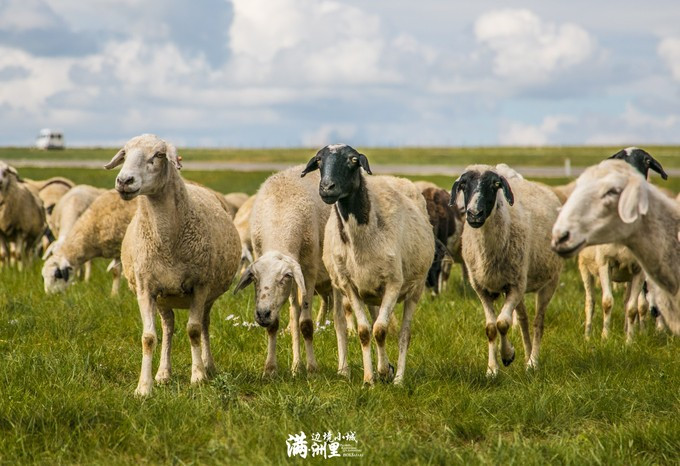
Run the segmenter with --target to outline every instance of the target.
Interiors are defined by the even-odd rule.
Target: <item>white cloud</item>
[[[658,55],[662,58],[671,71],[673,76],[676,80],[680,81],[680,38],[670,37],[662,40],[659,44],[657,50]]]
[[[519,146],[544,146],[555,142],[550,139],[560,130],[561,126],[575,122],[574,117],[566,115],[551,115],[544,117],[541,123],[537,125],[533,125],[515,121],[510,121],[502,123],[499,139],[500,145]]]
[[[45,29],[61,25],[62,23],[59,19],[45,2],[41,0],[4,0],[0,6],[1,15],[0,16],[0,30],[23,31],[33,29]]]
[[[596,47],[595,41],[587,31],[577,25],[569,23],[557,24],[545,21],[529,10],[520,10],[507,9],[492,11],[484,14],[475,21],[475,38],[493,53],[493,72],[500,77],[528,83],[539,82],[549,78],[551,74],[571,67],[585,61],[593,54]]]
[[[341,125],[327,124],[322,126],[311,132],[307,132],[303,134],[301,142],[304,147],[321,147],[330,144],[337,143],[341,143],[352,140],[357,135],[357,129],[355,125]]]

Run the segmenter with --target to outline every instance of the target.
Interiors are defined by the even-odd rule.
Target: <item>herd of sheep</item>
[[[368,158],[348,145],[326,145],[308,163],[272,174],[252,197],[239,193],[224,195],[180,177],[181,159],[174,146],[151,134],[131,138],[104,168],[121,167],[112,190],[104,190],[58,178],[41,181],[23,180],[15,169],[0,161],[0,257],[4,266],[24,267],[42,251],[44,288],[47,293],[63,292],[79,273],[87,281],[92,258],[107,257],[114,277],[111,293],[116,294],[123,274],[138,301],[142,322],[142,365],[136,395],[149,396],[153,387],[152,356],[158,340],[154,315],[160,314],[162,327],[161,354],[155,382],[166,383],[171,375],[171,343],[174,330],[174,309],[189,309],[187,328],[192,354],[191,383],[202,382],[216,371],[208,338],[212,304],[236,282],[234,294],[252,285],[255,293],[254,320],[268,331],[268,343],[264,371],[267,376],[277,371],[276,348],[281,308],[289,301],[289,329],[293,346],[292,373],[302,370],[300,335],[304,342],[306,372],[319,369],[314,353],[312,305],[315,293],[321,300],[317,323],[332,309],[338,348],[338,374],[349,376],[347,356],[348,332],[358,336],[362,351],[364,384],[373,384],[374,377],[399,384],[404,380],[411,325],[420,298],[427,285],[436,294],[445,288],[452,262],[458,263],[481,301],[489,350],[487,375],[496,377],[498,346],[503,365],[512,364],[516,353],[507,335],[514,323],[521,331],[527,370],[537,368],[545,311],[559,283],[564,258],[577,255],[585,290],[585,335],[590,337],[596,277],[602,286],[603,338],[608,336],[613,303],[612,282],[626,283],[625,303],[627,342],[652,308],[657,328],[680,333],[680,203],[647,181],[649,168],[667,178],[660,164],[642,149],[629,148],[590,168],[572,184],[553,188],[528,180],[505,164],[468,166],[448,192],[432,184],[388,176],[372,176]],[[393,308],[403,301],[396,368],[389,361],[384,343],[396,324]],[[535,319],[530,330],[524,294],[536,293]],[[373,370],[371,340],[375,340],[377,371]],[[498,315],[493,303],[502,296],[502,305]]]

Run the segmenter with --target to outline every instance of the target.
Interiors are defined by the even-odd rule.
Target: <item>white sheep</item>
[[[512,312],[516,311],[522,332],[527,368],[537,368],[545,312],[558,284],[562,264],[558,256],[550,250],[550,231],[560,204],[558,198],[545,186],[525,180],[507,166],[493,167],[486,165],[472,165],[453,183],[451,199],[455,199],[459,193],[463,193],[467,224],[463,230],[462,243],[463,257],[467,266],[471,284],[480,298],[485,313],[488,344],[488,376],[496,376],[499,368],[496,353],[496,336],[500,333],[502,362],[507,366],[515,359],[515,351],[507,336],[512,320]],[[536,292],[536,311],[533,338],[529,335],[528,319],[523,295],[530,292]],[[493,300],[505,293],[505,300],[497,319]]]
[[[230,216],[234,219],[237,212],[241,207],[250,197],[248,194],[240,192],[231,192],[233,193],[224,194],[223,196],[228,205],[229,209]]]
[[[394,375],[384,347],[391,315],[397,302],[404,301],[404,312],[399,338],[399,356],[394,384],[403,383],[412,317],[424,287],[426,275],[434,255],[434,236],[428,218],[424,199],[419,189],[410,181],[389,176],[365,177],[362,170],[371,175],[367,157],[349,146],[338,144],[324,147],[310,160],[301,175],[320,169],[319,195],[326,204],[335,204],[325,230],[323,260],[333,283],[334,320],[338,342],[338,372],[348,376],[346,324],[340,291],[348,298],[357,319],[359,337],[363,353],[364,382],[371,385],[374,380],[370,345],[371,329],[362,304],[367,303],[375,313],[372,332],[377,344],[377,372],[380,377],[386,379]]]
[[[607,160],[589,168],[578,178],[575,189],[561,210],[552,230],[552,248],[564,257],[571,257],[587,246],[616,242],[628,247],[637,259],[647,275],[648,285],[653,291],[655,303],[673,333],[680,335],[680,205],[674,200],[669,198],[656,187],[645,180],[644,176],[627,163],[620,160]],[[633,316],[628,315],[629,326]]]
[[[14,250],[15,258],[20,268],[27,265],[32,259],[35,253],[35,248],[45,229],[45,215],[41,201],[23,181],[16,170],[0,160],[0,245],[4,252],[7,259],[11,257],[10,242]]]
[[[175,147],[154,135],[145,134],[129,140],[105,167],[110,169],[122,164],[121,170],[116,178],[116,188],[124,200],[130,200],[139,196],[137,211],[130,224],[122,243],[121,258],[125,277],[137,297],[143,324],[142,346],[143,356],[139,382],[135,393],[139,396],[149,396],[152,389],[152,359],[157,340],[154,317],[157,308],[161,314],[163,331],[160,365],[156,377],[158,383],[169,381],[171,370],[171,340],[174,329],[174,308],[190,308],[187,331],[191,343],[192,363],[191,383],[199,383],[215,371],[209,340],[210,311],[215,300],[228,289],[238,267],[240,250],[238,234],[230,217],[212,191],[201,187],[185,183],[179,173],[180,163]]]
[[[330,293],[330,281],[322,260],[322,250],[324,239],[324,230],[331,208],[318,197],[319,174],[301,179],[299,175],[304,166],[290,168],[272,175],[261,185],[254,201],[250,218],[250,228],[255,260],[245,271],[235,289],[235,293],[254,282],[255,296],[255,321],[267,330],[269,341],[265,366],[265,375],[272,375],[276,370],[276,337],[279,324],[279,312],[286,300],[290,301],[290,327],[293,347],[292,373],[297,373],[300,365],[300,332],[304,338],[307,370],[315,372],[318,368],[313,349],[313,324],[311,314],[311,307],[316,289],[325,301]]]
[[[98,196],[77,220],[66,237],[62,241],[59,248],[46,260],[42,270],[45,292],[50,293],[62,292],[73,280],[73,270],[93,259],[100,257],[114,260],[113,272],[114,278],[111,291],[111,295],[117,295],[120,283],[120,261],[121,245],[128,226],[137,209],[137,198],[130,201],[124,201],[116,190],[111,189]]]

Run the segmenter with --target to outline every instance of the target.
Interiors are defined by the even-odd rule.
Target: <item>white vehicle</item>
[[[62,132],[48,129],[42,129],[39,134],[36,141],[36,147],[39,149],[64,149],[64,140]]]

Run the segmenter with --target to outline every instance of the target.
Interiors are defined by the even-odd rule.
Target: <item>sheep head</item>
[[[575,255],[586,246],[622,241],[631,234],[640,218],[648,212],[648,184],[640,173],[625,161],[608,159],[595,166],[589,167],[577,180],[575,189],[561,209],[552,231],[552,248],[563,257],[570,257]]]
[[[324,146],[309,162],[301,174],[301,178],[311,171],[319,169],[320,173],[319,193],[323,201],[328,204],[333,204],[339,200],[349,196],[359,188],[361,181],[360,167],[367,173],[372,174],[367,157],[348,145],[342,144]]]
[[[143,134],[132,139],[121,149],[104,168],[111,169],[119,165],[123,165],[120,172],[116,178],[115,187],[124,200],[130,200],[139,195],[152,195],[160,191],[168,178],[170,170],[177,170],[181,168],[180,158],[175,147],[154,135],[148,134]]]
[[[290,295],[294,284],[297,289],[297,298],[301,305],[306,295],[304,279],[299,263],[291,257],[276,251],[269,251],[257,259],[246,269],[234,291],[234,294],[254,282],[255,294],[255,321],[263,327],[267,328],[274,324],[278,325],[280,309]]]
[[[646,178],[648,178],[648,173],[650,169],[659,173],[662,178],[666,180],[668,176],[659,162],[651,156],[648,152],[636,147],[629,147],[618,152],[610,157],[610,159],[617,159],[626,161],[638,170]]]
[[[0,195],[4,196],[5,193],[11,182],[11,178],[17,178],[15,179],[20,180],[18,173],[15,168],[0,160]]]
[[[67,259],[58,255],[51,255],[46,261],[42,269],[42,274],[44,282],[44,289],[47,294],[60,293],[65,291],[69,284],[73,282],[73,268]]]
[[[498,193],[501,189],[508,204],[512,206],[514,202],[514,197],[507,179],[490,168],[480,166],[476,168],[468,168],[454,183],[452,187],[450,205],[454,205],[459,193],[463,192],[465,210],[467,222],[472,228],[481,228],[492,213],[496,205],[501,202]]]

